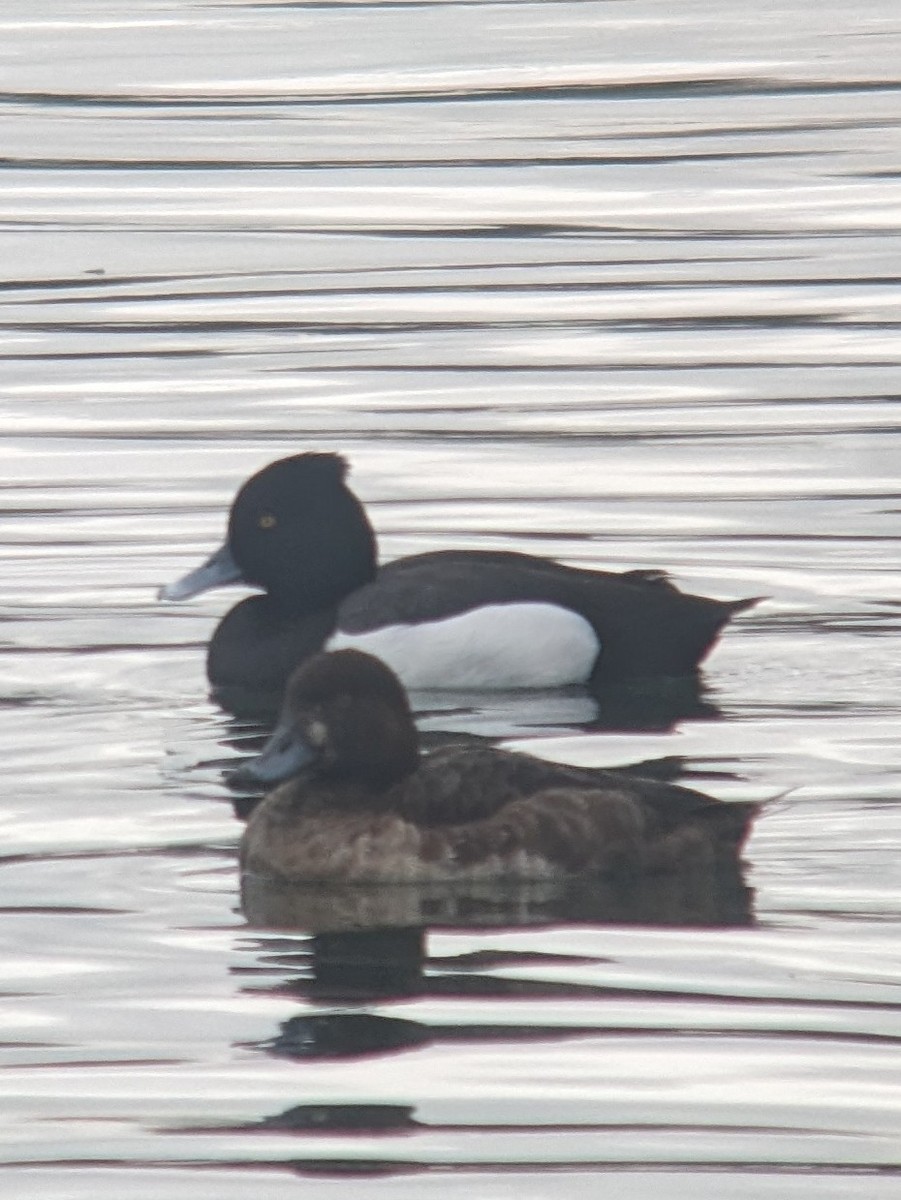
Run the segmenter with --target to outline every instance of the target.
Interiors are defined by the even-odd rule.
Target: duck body
[[[314,780],[292,781],[276,789],[253,811],[242,841],[241,870],[300,883],[421,883],[487,880],[544,880],[581,875],[626,876],[709,867],[725,854],[733,856],[748,827],[748,806],[720,803],[688,789],[608,772],[579,771],[500,750],[473,746],[435,751],[407,780],[375,795],[355,786],[326,785]]]
[[[581,569],[522,553],[469,550],[436,551],[407,557],[377,568],[375,537],[362,505],[346,485],[346,463],[335,454],[302,454],[272,463],[244,484],[231,507],[227,543],[202,566],[160,592],[164,599],[183,599],[228,582],[262,587],[264,594],[242,599],[220,622],[209,645],[206,671],[217,694],[242,689],[281,695],[290,672],[315,651],[356,647],[379,655],[413,688],[502,689],[613,683],[656,676],[681,676],[695,671],[730,618],[757,600],[723,601],[681,593],[661,572],[633,571],[621,574]]]
[[[681,593],[661,572],[633,571],[620,574],[579,568],[519,552],[451,551],[428,552],[396,560],[380,569],[375,581],[351,594],[339,608],[337,628],[327,648],[355,647],[376,653],[397,670],[391,656],[383,654],[376,638],[392,627],[400,627],[411,640],[452,636],[458,674],[472,687],[548,687],[654,676],[680,676],[694,671],[732,615],[756,601],[727,602]],[[414,676],[414,668],[401,665],[399,675],[407,686],[436,686]]]
[[[241,845],[242,872],[298,883],[421,883],[487,880],[544,880],[593,875],[621,877],[669,871],[706,869],[737,857],[758,806],[751,804],[725,804],[690,789],[624,773],[561,765],[486,746],[448,747],[421,757],[404,689],[382,662],[353,649],[316,655],[291,678],[280,722],[261,756],[236,773],[236,783],[258,785],[285,780],[252,811]]]

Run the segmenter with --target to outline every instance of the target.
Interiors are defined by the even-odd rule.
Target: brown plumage
[[[262,754],[235,774],[236,782],[256,785],[285,781],[254,809],[241,843],[242,870],[300,882],[417,882],[476,879],[548,879],[582,875],[623,875],[705,868],[738,855],[758,806],[750,803],[723,803],[687,788],[619,772],[560,765],[486,746],[447,747],[422,758],[405,692],[394,674],[380,661],[355,650],[317,655],[296,671],[289,684],[281,720]]]

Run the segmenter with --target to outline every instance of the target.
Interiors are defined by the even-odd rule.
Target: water
[[[234,3],[9,0],[0,15],[2,86],[0,396],[3,826],[2,1195],[52,1197],[322,1196],[583,1198],[607,1186],[623,1197],[839,1198],[895,1195],[901,1118],[901,993],[898,512],[901,206],[898,171],[901,26],[893,3],[575,3]],[[384,557],[444,546],[519,548],[613,569],[666,566],[683,587],[713,595],[769,597],[730,629],[706,666],[707,710],[690,719],[629,724],[578,696],[417,696],[425,730],[489,733],[551,758],[602,765],[673,757],[689,780],[723,798],[778,797],[759,822],[748,851],[749,898],[650,893],[616,909],[604,896],[432,903],[427,929],[361,947],[306,936],[298,910],[268,896],[267,927],[243,916],[234,856],[240,830],[221,773],[255,734],[207,702],[202,647],[233,594],[162,607],[153,594],[217,544],[236,484],[270,459],[305,448],[343,451],[379,532]]]

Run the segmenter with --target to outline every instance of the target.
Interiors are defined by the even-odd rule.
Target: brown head
[[[368,792],[379,792],[416,770],[419,755],[417,734],[404,688],[391,670],[379,659],[354,649],[317,654],[296,670],[288,682],[279,723],[261,754],[233,775],[235,783],[252,786],[276,784],[303,772],[330,780],[352,782]]]

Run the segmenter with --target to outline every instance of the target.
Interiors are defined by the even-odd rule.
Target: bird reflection
[[[345,1135],[393,1133],[425,1128],[424,1124],[416,1119],[413,1105],[368,1103],[302,1103],[254,1121],[228,1126],[218,1123],[212,1126],[196,1125],[178,1127],[181,1133],[194,1134],[239,1134],[271,1132],[297,1135]],[[304,1170],[315,1170],[315,1162],[304,1162]],[[358,1169],[360,1165],[358,1159],[348,1166]]]
[[[386,1104],[302,1104],[265,1118],[250,1128],[282,1131],[296,1133],[320,1132],[337,1133],[366,1133],[393,1132],[405,1129],[422,1128],[422,1124],[413,1117],[413,1106]]]
[[[280,1023],[271,1036],[244,1048],[296,1063],[352,1061],[389,1056],[397,1059],[430,1045],[556,1042],[595,1037],[608,1031],[604,1025],[533,1020],[517,1023],[515,1006],[502,1021],[472,1010],[477,1019],[445,1024],[371,1011],[371,1005],[423,997],[463,1000],[526,1000],[606,998],[631,994],[613,985],[585,980],[582,970],[566,979],[566,966],[604,965],[605,959],[536,950],[485,949],[455,956],[428,956],[429,930],[496,929],[602,924],[704,928],[743,927],[753,923],[753,893],[745,883],[739,861],[711,868],[618,883],[595,878],[513,884],[485,883],[463,887],[401,885],[300,887],[247,875],[242,882],[242,906],[249,925],[260,931],[257,960],[272,992],[297,998],[299,1011]],[[404,1134],[422,1128],[411,1104],[300,1103],[235,1129],[236,1133],[274,1132],[296,1137]],[[557,978],[548,978],[549,967],[557,967]]]
[[[752,892],[745,883],[741,863],[727,860],[704,868],[647,876],[621,879],[591,877],[514,881],[468,881],[464,887],[456,883],[351,885],[322,884],[300,885],[248,874],[242,880],[241,904],[250,925],[283,930],[301,930],[320,935],[345,935],[359,937],[361,946],[366,932],[439,926],[460,928],[519,927],[553,924],[626,924],[705,927],[736,926],[752,924]]]
[[[468,884],[300,886],[249,875],[242,880],[242,907],[249,924],[255,928],[307,934],[304,938],[260,939],[266,966],[276,966],[286,979],[280,987],[313,1003],[355,1002],[442,994],[546,996],[550,992],[584,995],[584,985],[554,984],[489,976],[466,969],[449,975],[442,959],[440,974],[428,971],[427,937],[429,930],[502,929],[591,924],[697,928],[744,927],[753,923],[753,893],[744,880],[740,862],[721,862],[710,868],[628,880],[588,878],[508,883],[489,881]]]
[[[320,1005],[353,1004],[427,996],[524,999],[571,998],[612,994],[605,985],[549,980],[491,973],[499,967],[559,965],[560,955],[530,951],[472,955],[429,961],[427,950],[428,927],[472,928],[601,923],[711,928],[747,926],[752,923],[752,895],[736,863],[733,870],[720,869],[705,879],[668,876],[622,885],[596,880],[571,881],[565,884],[445,889],[411,887],[300,888],[247,878],[241,893],[246,916],[253,926],[310,931],[311,937],[260,943],[264,955],[286,975],[279,988],[313,1005],[282,1023],[276,1036],[254,1046],[271,1055],[298,1060],[348,1058],[397,1053],[437,1041],[560,1039],[597,1034],[597,1028],[503,1024],[441,1026],[364,1011],[319,1011]],[[419,914],[419,925],[384,925]]]
[[[433,1040],[432,1030],[423,1023],[373,1014],[348,1012],[324,1014],[301,1014],[284,1022],[275,1038],[259,1047],[276,1056],[297,1059],[347,1058],[395,1051],[420,1046]]]
[[[684,720],[723,720],[723,714],[709,694],[702,675],[698,672],[668,679],[638,680],[596,687],[572,687],[543,691],[481,692],[411,691],[411,701],[418,719],[426,717],[444,728],[484,735],[485,730],[495,730],[494,737],[507,737],[530,731],[567,729],[586,732],[668,733]],[[253,724],[270,730],[278,716],[282,693],[257,692],[241,688],[219,688],[213,699],[241,725]]]

